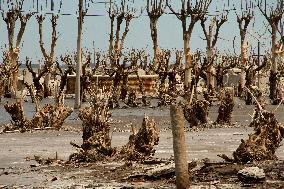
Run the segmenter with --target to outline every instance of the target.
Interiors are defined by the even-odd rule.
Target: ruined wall
[[[146,95],[151,95],[155,93],[156,93],[156,86],[158,78],[158,75],[142,75],[140,77],[143,82],[143,83],[145,90]],[[91,79],[91,83],[95,85],[98,85],[100,89],[104,89],[105,92],[109,91],[112,86],[113,80],[113,78],[108,76],[98,75],[94,75]],[[75,92],[75,86],[76,76],[74,75],[69,75],[67,81],[67,87],[66,94],[74,94]],[[130,75],[129,78],[128,82],[130,89],[136,90],[139,95],[140,90],[139,87],[139,83],[138,79],[136,75]]]

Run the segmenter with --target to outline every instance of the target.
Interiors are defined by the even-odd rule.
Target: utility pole
[[[78,25],[78,29],[77,46],[77,57],[76,74],[75,92],[75,100],[74,109],[79,109],[81,106],[81,80],[80,82],[82,71],[82,54],[81,47],[82,35],[83,17],[83,0],[79,0],[79,10]]]

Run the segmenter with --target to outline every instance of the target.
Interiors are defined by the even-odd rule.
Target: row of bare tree
[[[149,72],[159,74],[160,82],[160,87],[162,90],[167,74],[170,78],[170,72],[181,75],[186,90],[195,88],[200,77],[205,78],[208,92],[213,93],[215,88],[214,78],[215,76],[218,86],[222,85],[223,75],[231,68],[235,67],[237,61],[228,61],[232,63],[224,65],[223,62],[216,67],[217,57],[216,45],[219,38],[220,29],[228,19],[228,10],[224,10],[219,14],[209,17],[208,10],[212,0],[203,0],[199,1],[185,0],[181,0],[181,7],[178,11],[173,8],[168,0],[147,0],[146,10],[150,19],[151,39],[152,37],[154,55],[152,64],[148,64]],[[252,85],[252,79],[258,71],[265,67],[267,62],[271,62],[270,71],[270,97],[274,104],[279,102],[279,80],[281,73],[278,68],[277,56],[282,56],[282,42],[277,40],[277,36],[280,32],[281,40],[284,39],[281,28],[281,21],[284,9],[283,0],[277,0],[276,6],[271,6],[266,2],[258,1],[256,4],[249,0],[246,0],[239,14],[235,9],[239,26],[241,42],[241,65],[237,66],[242,69],[239,91],[243,92],[244,88]],[[114,91],[118,85],[117,81],[127,83],[127,75],[134,72],[134,68],[136,63],[141,56],[147,60],[147,56],[133,53],[129,56],[125,56],[124,45],[132,20],[139,17],[139,11],[134,6],[134,1],[121,0],[119,5],[111,0],[109,4],[108,14],[110,19],[111,29],[109,37],[109,46],[108,53],[104,57],[104,65],[109,65],[108,69],[112,70],[110,75],[115,77]],[[5,68],[14,71],[7,71],[12,95],[16,97],[20,47],[27,23],[35,13],[30,13],[24,14],[22,10],[24,1],[15,2],[6,13],[2,12],[2,16],[7,26],[9,47],[5,56]],[[157,24],[159,19],[165,12],[167,8],[181,21],[182,26],[184,46],[183,55],[185,63],[184,67],[181,65],[182,57],[178,52],[177,60],[173,70],[167,68],[170,63],[169,54],[159,48]],[[32,70],[31,64],[27,62],[27,67],[32,74],[35,87],[41,96],[46,97],[50,95],[50,90],[48,85],[52,72],[55,68],[56,57],[55,56],[55,49],[58,36],[57,27],[58,15],[52,14],[51,20],[52,28],[51,45],[49,53],[44,45],[43,23],[45,19],[45,15],[37,15],[37,19],[39,28],[39,42],[41,51],[45,62],[43,68],[37,73]],[[256,6],[267,20],[271,27],[271,37],[272,43],[271,54],[268,61],[256,66],[256,62],[249,57],[248,52],[248,41],[246,40],[249,26],[254,17]],[[194,27],[200,21],[207,45],[205,58],[202,61],[198,54],[191,53],[190,46],[190,42]],[[44,87],[40,86],[38,81],[43,77],[45,78]],[[20,20],[20,28],[15,38],[17,27],[17,20]],[[130,59],[132,67],[126,69],[126,64]],[[147,64],[144,64],[143,69],[147,69]],[[86,65],[89,65],[87,57]],[[86,9],[83,16],[86,16]],[[62,69],[60,72],[64,75]]]

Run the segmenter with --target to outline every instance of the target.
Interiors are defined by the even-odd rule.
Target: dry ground
[[[67,164],[53,164],[49,166],[42,166],[33,160],[35,155],[47,158],[55,158],[57,153],[58,159],[67,160],[69,155],[76,151],[69,143],[73,141],[79,145],[81,142],[80,121],[76,119],[76,111],[69,117],[64,127],[66,131],[37,131],[29,133],[6,133],[0,135],[0,188],[30,188],[34,187],[53,188],[138,188],[146,187],[147,188],[174,188],[174,177],[172,169],[168,172],[157,177],[145,176],[145,171],[166,165],[172,168],[172,136],[170,128],[170,120],[168,108],[128,108],[126,109],[117,109],[112,111],[112,131],[113,146],[120,146],[126,143],[130,134],[131,123],[137,128],[141,125],[144,113],[155,119],[160,130],[160,141],[156,149],[155,159],[160,161],[146,164],[134,164],[130,165],[123,162],[102,162],[94,164],[69,165]],[[251,119],[249,115],[253,113],[253,106],[244,106],[237,102],[233,117],[233,121],[236,127],[230,128],[219,128],[207,129],[196,132],[190,131],[186,132],[186,136],[188,148],[189,160],[194,161],[201,160],[205,158],[211,159],[209,164],[200,169],[196,169],[191,175],[191,179],[193,183],[193,188],[203,186],[209,188],[240,188],[238,187],[274,188],[282,186],[282,175],[284,175],[284,165],[283,161],[266,163],[260,166],[264,167],[267,174],[267,180],[260,185],[254,185],[241,183],[236,176],[236,172],[244,166],[242,165],[215,163],[223,160],[216,155],[224,153],[230,155],[238,147],[241,139],[246,137],[253,129],[246,127]],[[8,123],[10,118],[4,110],[3,106],[4,100],[0,106],[0,124]],[[280,106],[276,113],[279,121],[284,123],[284,107]],[[217,115],[217,107],[210,108],[210,118],[214,121]],[[25,103],[28,117],[32,115],[33,107],[30,103]],[[284,160],[284,147],[278,149],[277,154],[280,160]],[[71,104],[71,100],[65,103]],[[271,106],[270,109],[276,108]]]

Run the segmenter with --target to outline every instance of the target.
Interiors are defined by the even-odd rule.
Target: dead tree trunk
[[[119,7],[112,2],[112,0],[111,0],[108,12],[110,20],[111,20],[111,29],[109,43],[109,55],[110,61],[112,66],[119,64],[120,59],[122,56],[122,51],[124,47],[124,43],[126,38],[129,31],[130,24],[133,18],[135,18],[135,14],[137,10],[134,8],[132,8],[128,5],[126,0],[122,0]],[[125,27],[123,32],[121,36],[121,28],[124,21],[125,21]],[[114,29],[115,19],[116,21],[116,31],[114,35]]]
[[[224,84],[223,79],[224,79],[224,75],[226,75],[230,69],[234,68],[237,64],[238,60],[238,58],[234,57],[227,57],[223,56],[222,55],[221,60],[217,61],[217,65],[216,63],[215,66],[216,73],[215,73],[217,89],[220,91],[224,88]]]
[[[89,162],[104,161],[108,159],[122,160],[131,161],[142,161],[154,155],[155,151],[154,146],[158,144],[159,138],[159,133],[156,127],[156,124],[154,120],[151,120],[146,116],[143,121],[142,126],[136,134],[134,129],[132,129],[133,133],[130,135],[128,143],[119,149],[111,147],[111,143],[110,130],[109,120],[111,113],[109,112],[107,98],[108,94],[103,94],[95,90],[92,97],[92,103],[91,107],[87,107],[80,110],[79,117],[83,122],[83,143],[81,146],[71,143],[71,144],[79,149],[79,152],[69,156],[70,161],[81,162]]]
[[[237,20],[240,34],[241,42],[241,72],[239,86],[239,94],[237,95],[241,96],[243,92],[243,90],[245,86],[245,73],[244,69],[247,64],[248,59],[247,52],[248,45],[246,41],[246,37],[247,31],[249,24],[253,18],[254,16],[254,7],[251,7],[251,3],[248,3],[246,0],[247,5],[243,7],[247,7],[246,8],[244,11],[242,6],[241,9],[242,12],[239,16],[237,13]]]
[[[33,13],[29,13],[25,15],[23,15],[21,11],[22,9],[23,3],[17,2],[16,3],[11,5],[13,7],[6,13],[2,12],[2,17],[5,22],[7,26],[8,36],[8,43],[9,47],[8,52],[8,59],[7,63],[8,63],[10,67],[16,67],[18,68],[18,62],[20,50],[20,47],[27,23],[31,17],[32,17]],[[10,88],[12,96],[13,98],[14,96],[15,99],[18,88],[18,70],[17,68],[10,76]],[[14,45],[15,35],[16,23],[19,18],[20,20],[20,28],[16,38],[16,42]]]
[[[132,132],[133,132],[129,137],[129,142],[121,148],[118,154],[115,158],[120,160],[137,161],[145,160],[151,157],[155,154],[155,150],[153,146],[158,145],[159,139],[159,131],[157,130],[156,123],[154,120],[145,115],[144,120],[143,118],[142,126],[136,134],[134,128],[132,128]]]
[[[26,62],[26,66],[28,70],[32,75],[33,80],[33,84],[36,90],[36,97],[41,101],[44,96],[44,90],[42,84],[40,82],[41,78],[48,72],[48,70],[45,65],[42,70],[41,69],[39,74],[37,74],[33,69],[31,63],[31,62],[27,57]]]
[[[209,105],[211,104],[206,100],[195,100],[194,102],[187,104],[184,107],[184,115],[185,119],[189,122],[190,126],[191,127],[198,126],[208,123]]]
[[[270,75],[269,79],[270,83],[270,94],[269,96],[272,101],[273,104],[277,103],[277,91],[279,86],[278,85],[278,76],[277,63],[276,56],[277,58],[277,53],[278,47],[277,49],[278,44],[277,39],[278,26],[282,18],[284,11],[284,4],[283,0],[277,0],[277,4],[275,8],[271,6],[267,9],[267,5],[265,0],[264,4],[265,8],[263,8],[263,6],[262,1],[258,1],[258,5],[259,9],[270,25],[271,29],[271,39],[272,43],[271,52],[271,59],[272,65],[270,71]]]
[[[147,0],[147,10],[148,16],[150,19],[150,24],[151,36],[153,44],[154,56],[153,66],[154,70],[156,69],[157,65],[158,47],[158,38],[157,26],[158,20],[164,13],[166,7],[165,2],[165,0]]]
[[[182,6],[180,12],[176,12],[170,5],[168,0],[167,1],[167,5],[173,14],[175,14],[178,19],[182,22],[183,38],[184,45],[185,67],[185,79],[184,84],[186,89],[190,88],[192,73],[192,66],[190,50],[190,41],[195,24],[205,15],[212,1],[213,0],[203,0],[194,2],[191,0],[181,0]],[[187,18],[190,18],[190,22],[187,27]]]
[[[210,93],[214,92],[214,88],[215,84],[214,83],[214,79],[213,74],[214,76],[213,63],[215,55],[215,48],[219,35],[219,31],[222,25],[228,20],[227,15],[228,14],[222,14],[221,18],[216,17],[218,16],[213,17],[209,26],[209,28],[207,31],[205,23],[207,19],[205,16],[201,19],[201,24],[205,37],[207,44],[206,51],[207,51],[206,55],[207,63],[208,64],[206,72],[207,72],[207,87],[208,93]]]
[[[264,60],[262,64],[257,66],[256,65],[256,60],[254,59],[247,62],[249,64],[251,64],[248,67],[244,68],[245,73],[245,77],[246,83],[245,81],[245,86],[249,91],[246,92],[246,105],[250,105],[252,104],[253,96],[252,96],[255,90],[253,89],[252,88],[253,82],[255,79],[256,73],[258,72],[266,66],[267,60],[265,57]],[[280,102],[279,100],[278,104]]]
[[[51,75],[50,74],[53,68],[55,52],[56,43],[58,38],[56,28],[57,26],[58,16],[52,15],[51,21],[52,25],[52,33],[51,42],[50,53],[48,54],[44,46],[43,31],[43,21],[45,20],[45,16],[41,15],[37,16],[37,18],[39,26],[39,42],[41,51],[44,57],[45,62],[45,66],[48,71],[46,75],[45,73],[44,84],[44,97],[47,97],[51,95],[51,93],[49,85]]]
[[[234,106],[234,98],[233,91],[228,90],[224,90],[223,93],[221,97],[221,103],[218,112],[218,116],[216,122],[218,124],[225,124],[230,125],[231,123],[232,114]]]
[[[187,149],[185,141],[184,127],[185,127],[184,121],[183,110],[182,108],[176,105],[172,105],[170,110],[171,116],[172,131],[173,137],[173,143],[174,157],[175,165],[176,181],[176,185],[178,189],[185,189],[189,188],[189,184],[188,161],[187,163],[188,159]]]
[[[274,113],[263,110],[257,109],[257,117],[255,117],[250,125],[254,127],[254,133],[250,134],[248,140],[243,140],[237,149],[233,154],[235,161],[244,163],[256,161],[274,160],[277,159],[275,153],[281,142],[284,136],[284,129],[282,125],[276,120]]]

